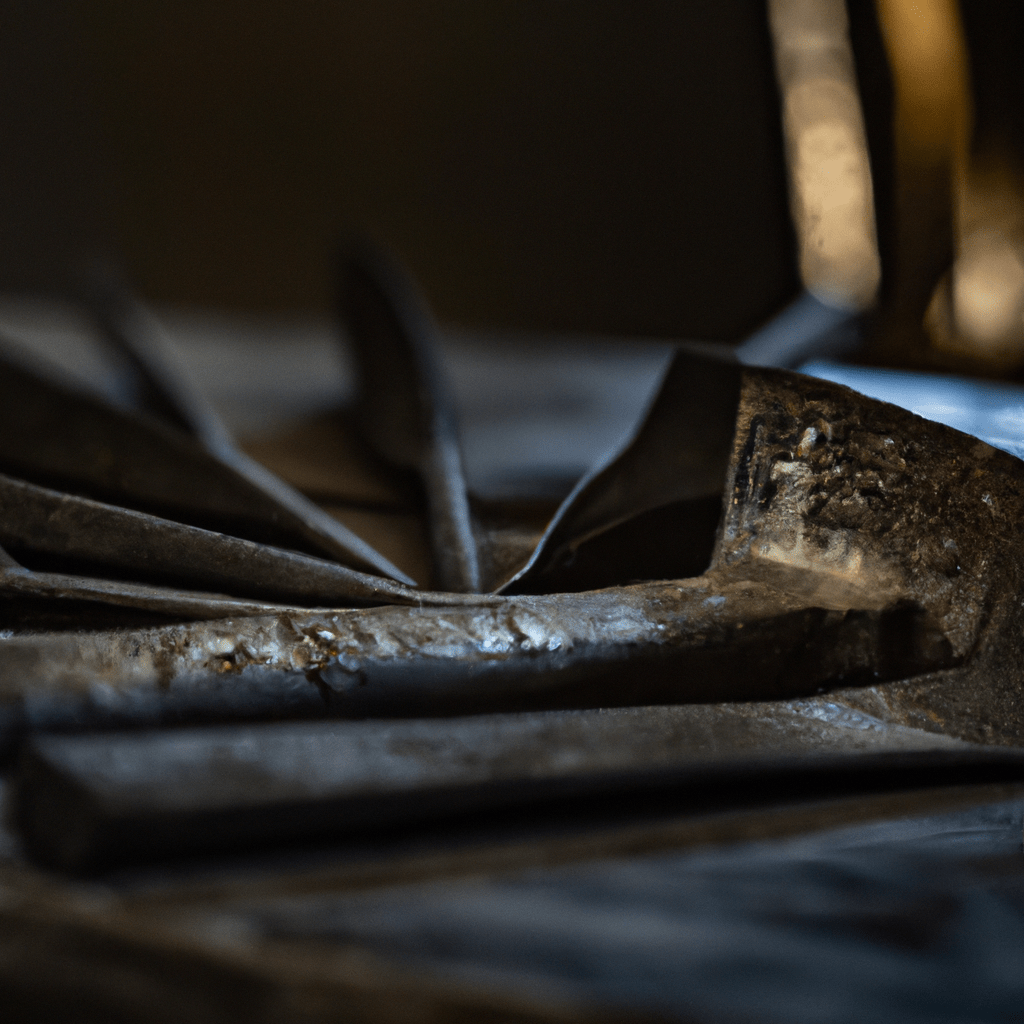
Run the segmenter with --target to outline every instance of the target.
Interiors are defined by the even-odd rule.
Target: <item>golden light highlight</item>
[[[958,258],[954,280],[954,306],[958,333],[973,342],[975,347],[997,359],[1004,356],[1006,348],[1014,352],[1019,349],[1024,322],[1024,267],[1017,249],[1002,234],[980,235],[971,240],[975,243]]]
[[[858,310],[870,306],[876,299],[880,277],[870,165],[843,0],[770,0],[769,8],[778,77],[782,94],[792,213],[798,237],[800,270],[805,289],[829,305]]]
[[[937,292],[925,322],[935,346],[945,351],[982,359],[991,365],[1003,368],[1018,367],[1024,358],[1024,177],[1004,154],[996,152],[974,160],[958,205],[959,242],[956,261],[943,287]]]
[[[932,297],[924,323],[933,346],[944,352],[1004,368],[1019,365],[1024,355],[1024,177],[1003,152],[970,153],[971,107],[968,52],[957,0],[875,0],[893,76],[895,100],[895,139],[898,164],[902,251],[895,270],[901,279],[912,279],[923,266],[922,283],[926,283],[935,247],[928,227],[945,220],[951,242],[947,262],[948,273]]]
[[[959,175],[966,169],[966,149],[970,126],[970,94],[966,49],[957,0],[875,0],[880,23],[893,73],[896,107],[897,143],[927,159],[946,154]]]

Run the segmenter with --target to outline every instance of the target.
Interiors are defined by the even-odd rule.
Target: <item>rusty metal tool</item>
[[[356,412],[363,434],[374,450],[391,465],[416,473],[425,493],[430,537],[438,589],[479,593],[481,582],[478,551],[467,494],[454,405],[446,387],[439,360],[434,321],[410,279],[385,255],[364,245],[345,255],[341,270],[341,317],[355,357],[359,383]]]
[[[415,582],[358,536],[295,489],[240,450],[228,428],[188,374],[175,347],[155,317],[131,292],[107,275],[96,276],[85,293],[87,305],[109,346],[126,358],[141,381],[146,409],[195,438],[205,451],[224,466],[228,474],[235,475],[262,493],[264,502],[276,507],[279,516],[320,552],[362,571],[374,572],[409,585]]]
[[[1024,734],[1019,665],[1024,571],[1024,463],[971,437],[827,382],[781,371],[744,368],[711,565],[699,576],[657,579],[590,592],[462,598],[460,606],[386,607],[260,616],[223,623],[186,623],[149,629],[11,637],[0,642],[3,703],[11,728],[83,728],[106,721],[159,721],[166,712],[181,721],[266,713],[301,689],[316,695],[318,713],[334,715],[408,715],[753,699],[779,701],[836,690],[849,707],[870,707],[881,721],[916,724],[979,742],[1019,743]],[[48,689],[41,705],[33,695],[43,679]],[[11,671],[31,662],[31,676]]]

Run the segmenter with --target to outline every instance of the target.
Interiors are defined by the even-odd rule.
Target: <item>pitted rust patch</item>
[[[732,491],[718,555],[724,564],[754,560],[834,574],[855,592],[914,600],[939,621],[958,658],[973,650],[989,611],[988,593],[1006,574],[993,560],[1001,545],[1020,545],[1020,526],[1004,510],[1022,507],[1022,475],[1019,461],[959,433],[884,403],[868,402],[847,389],[773,371],[748,371],[738,420]]]

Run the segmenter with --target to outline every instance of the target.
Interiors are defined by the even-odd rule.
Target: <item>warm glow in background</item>
[[[787,0],[777,10],[839,12],[838,28],[798,32],[786,50],[785,103],[778,90],[767,4],[748,0],[565,0],[380,0],[374,3],[182,2],[158,5],[40,0],[7,6],[0,42],[0,197],[0,291],[62,288],[70,264],[100,246],[119,254],[142,294],[154,300],[253,310],[330,309],[330,250],[341,233],[369,228],[407,259],[442,318],[469,325],[738,339],[795,296],[802,276],[819,293],[858,307],[870,301],[878,275],[869,208],[876,207],[883,297],[899,269],[892,114],[895,108],[903,150],[954,164],[967,149],[966,75],[974,98],[972,160],[957,164],[960,267],[934,335],[1002,351],[1011,342],[1019,265],[1018,169],[1024,150],[1024,3],[1005,0],[963,5],[966,60],[952,0],[884,0],[885,40],[896,60],[899,100],[894,106],[875,0]],[[796,178],[791,190],[784,155],[783,109]],[[919,231],[923,253],[941,250]],[[851,48],[840,24],[845,5]]]

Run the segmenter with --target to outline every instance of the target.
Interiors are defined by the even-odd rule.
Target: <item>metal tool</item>
[[[7,474],[77,494],[86,495],[195,525],[222,530],[263,542],[282,542],[292,547],[322,549],[301,523],[253,483],[228,468],[182,432],[151,417],[120,409],[77,388],[52,380],[5,353],[0,363],[0,425],[5,441],[0,463]]]
[[[527,592],[537,586],[550,590],[541,580],[563,563],[577,561],[582,546],[616,527],[654,510],[682,503],[699,508],[710,499],[716,521],[726,480],[741,383],[741,370],[727,352],[719,359],[683,348],[677,350],[636,433],[617,454],[583,478],[556,513],[526,565],[499,589],[506,593]],[[691,543],[699,550],[692,574],[703,572],[709,558],[704,539],[685,532],[685,523],[675,523],[684,529],[674,544],[667,537],[658,537],[659,543],[681,548]],[[660,554],[666,565],[660,576],[673,575],[668,551],[663,547]],[[569,586],[560,578],[563,589],[583,589]]]
[[[99,568],[220,589],[238,596],[260,597],[321,606],[390,603],[424,604],[432,596],[387,579],[358,572],[336,563],[29,484],[0,474],[0,542],[17,550],[84,561]]]
[[[24,733],[294,716],[401,718],[657,704],[683,706],[692,724],[711,720],[691,708],[713,702],[760,701],[759,714],[786,722],[773,744],[796,741],[806,717],[861,714],[883,740],[906,727],[978,743],[1020,744],[1024,738],[1020,675],[1024,565],[1024,463],[971,438],[824,382],[679,352],[639,428],[621,453],[585,479],[562,507],[530,557],[494,595],[478,595],[486,531],[470,514],[452,405],[443,381],[429,316],[409,284],[375,254],[363,251],[344,265],[342,310],[361,371],[358,413],[364,436],[386,463],[415,473],[423,487],[440,594],[414,590],[279,549],[286,532],[311,544],[308,520],[273,497],[251,472],[229,472],[233,443],[139,328],[124,329],[125,305],[107,315],[108,331],[132,357],[171,425],[127,415],[13,368],[0,423],[9,427],[0,490],[13,514],[2,535],[15,556],[85,560],[111,574],[157,575],[232,591],[248,601],[157,589],[148,578],[126,581],[4,564],[1,581],[8,589],[200,616],[222,608],[231,618],[116,629],[16,632],[0,641],[0,743],[9,753]],[[25,801],[45,817],[79,786],[99,785],[105,745],[78,739],[37,744],[37,766],[50,780]],[[235,733],[223,740],[232,751],[261,745],[259,778],[280,780],[276,735],[290,751],[326,736],[410,739],[419,727],[376,724],[373,728]],[[170,782],[155,786],[138,798],[121,817],[86,799],[76,809],[122,836]],[[137,763],[168,752],[163,771],[179,771],[173,737],[134,737],[110,742]],[[30,825],[54,860],[76,864],[109,847],[88,837],[64,853],[52,821]],[[416,793],[467,793],[481,778],[440,764]],[[569,717],[562,716],[552,742],[571,752]],[[848,320],[822,315],[814,343]],[[208,766],[207,735],[183,743]],[[234,795],[244,803],[260,791],[250,774]],[[629,770],[643,771],[643,748],[629,741]],[[858,295],[859,311],[877,283],[869,272]],[[466,722],[444,728],[489,743]],[[576,751],[599,742],[604,730],[594,725]],[[333,807],[339,792],[325,783],[322,805]],[[111,529],[131,539],[135,552],[110,540]],[[788,52],[779,67],[808,70]],[[58,517],[67,513],[77,526],[61,533]],[[73,430],[55,429],[58,406]],[[785,79],[795,96],[803,72]],[[325,599],[347,607],[304,608]],[[285,786],[283,804],[302,802]]]
[[[1024,750],[997,750],[907,728],[865,729],[866,719],[822,720],[797,704],[788,716],[769,706],[722,704],[716,705],[588,711],[575,714],[533,713],[414,721],[297,723],[36,738],[28,746],[19,765],[16,802],[24,838],[36,858],[61,869],[79,871],[148,859],[303,840],[348,837],[365,830],[490,807],[600,795],[605,801],[624,791],[707,789],[754,788],[828,773],[834,785],[843,774],[884,775],[889,786],[902,776],[905,785],[924,777],[934,786],[950,772],[988,772],[987,778],[1019,778],[1024,771]]]
[[[452,598],[453,607],[385,607],[317,612],[295,608],[285,614],[137,630],[12,637],[0,642],[0,674],[9,739],[21,729],[181,721],[276,714],[298,700],[302,714],[406,716],[484,711],[787,698],[829,690],[886,722],[917,724],[973,741],[1020,742],[1024,729],[1019,691],[1024,463],[966,435],[838,386],[785,372],[743,368],[722,511],[710,567],[698,576],[578,593]],[[31,663],[29,675],[12,669]]]
[[[276,509],[276,517],[318,551],[361,570],[374,572],[413,586],[414,581],[353,532],[271,472],[241,451],[216,411],[191,380],[174,346],[150,311],[109,274],[95,275],[85,293],[87,304],[108,344],[125,357],[141,380],[146,409],[195,438],[205,451],[225,468],[225,475],[234,475],[261,493],[264,503]]]
[[[426,496],[428,526],[435,566],[437,588],[471,593],[481,591],[480,562],[467,493],[454,406],[446,386],[436,350],[436,326],[412,282],[385,255],[364,245],[344,257],[341,273],[341,316],[353,346],[360,387],[355,412],[364,435],[374,450],[390,464],[416,473]]]

